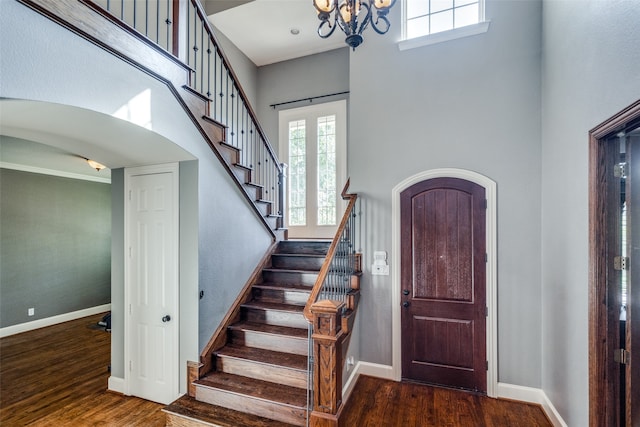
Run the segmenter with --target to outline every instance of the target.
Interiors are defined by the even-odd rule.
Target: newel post
[[[313,316],[313,333],[314,383],[313,406],[310,418],[310,427],[337,427],[342,406],[342,342],[341,315],[344,303],[338,301],[322,300],[312,305],[310,309]]]

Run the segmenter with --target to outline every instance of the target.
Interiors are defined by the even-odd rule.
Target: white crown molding
[[[47,175],[95,182],[111,184],[111,178],[104,177],[98,177],[55,170],[31,166],[17,164],[4,162],[0,162],[0,168]]]

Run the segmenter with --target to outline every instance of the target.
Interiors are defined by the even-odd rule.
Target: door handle
[[[402,306],[406,308],[410,306],[410,302],[409,301],[405,301],[401,304],[404,305]]]
[[[403,295],[409,295],[410,291],[407,289],[406,289],[402,291]]]
[[[166,316],[162,317],[162,322],[164,322],[165,323],[170,321],[171,319],[170,315],[164,315]]]

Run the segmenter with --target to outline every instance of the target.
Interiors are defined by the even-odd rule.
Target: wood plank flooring
[[[140,399],[107,392],[108,368],[110,361],[110,333],[94,328],[103,315],[97,315],[0,339],[0,423],[1,427],[41,426],[165,426],[165,416],[161,411],[162,405]]]
[[[107,368],[110,358],[110,334],[94,328],[101,315],[97,315],[29,332],[0,339],[0,423],[1,427],[44,426],[165,426],[165,417],[162,405],[136,398],[123,396],[106,391],[109,374]],[[539,406],[518,402],[490,398],[471,393],[410,383],[399,383],[361,375],[344,410],[341,425],[349,427],[503,427],[507,426],[530,427],[548,427],[552,425]],[[236,418],[237,427],[246,425]]]
[[[424,427],[428,426],[447,427],[551,427],[552,425],[539,405],[530,404],[501,399],[494,399],[475,393],[411,383],[402,383],[365,376],[360,376],[343,412],[344,426],[373,427]]]

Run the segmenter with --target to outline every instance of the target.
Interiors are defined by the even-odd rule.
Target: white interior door
[[[127,364],[125,368],[125,382],[128,386],[129,394],[160,403],[168,404],[177,398],[179,389],[178,348],[178,284],[178,169],[176,164],[126,169],[126,243],[128,247],[126,254],[126,287],[125,352]]]
[[[279,111],[279,156],[288,164],[287,177],[288,186],[287,197],[287,209],[285,220],[289,238],[333,238],[345,206],[340,196],[340,192],[346,180],[346,100]]]

